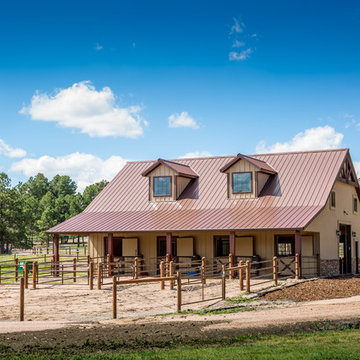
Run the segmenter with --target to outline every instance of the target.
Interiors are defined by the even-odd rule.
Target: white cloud
[[[74,84],[68,88],[58,90],[54,95],[42,94],[36,93],[32,98],[31,104],[27,107],[23,107],[20,111],[21,114],[29,114],[33,120],[45,121],[58,123],[60,126],[80,129],[80,132],[87,134],[92,137],[121,136],[131,138],[135,138],[143,134],[143,120],[140,115],[141,106],[133,106],[122,108],[117,105],[115,96],[109,87],[105,87],[98,92],[88,80]]]
[[[111,180],[125,164],[126,160],[119,156],[112,156],[105,160],[104,160],[97,156],[90,154],[76,152],[65,156],[53,157],[46,155],[36,159],[26,158],[12,164],[9,171],[12,172],[21,172],[26,176],[33,176],[40,172],[51,178],[58,174],[61,175],[67,175],[77,182],[78,190],[81,191],[85,189],[85,187],[95,182],[101,181],[102,179]]]
[[[229,53],[229,60],[232,61],[242,61],[247,59],[253,51],[251,48],[249,48],[240,52],[233,51]]]
[[[353,162],[355,169],[356,173],[359,179],[360,175],[360,162],[356,161]]]
[[[242,33],[244,31],[245,25],[245,24],[238,19],[236,18],[234,18],[234,23],[231,27],[230,34],[231,35],[235,33]]]
[[[16,158],[25,157],[27,153],[26,151],[20,148],[13,148],[9,145],[5,143],[1,138],[0,141],[0,155],[3,155],[12,158]]]
[[[327,125],[326,126],[307,129],[306,130],[295,135],[290,141],[282,143],[279,142],[272,145],[267,146],[266,141],[261,141],[257,144],[256,149],[256,153],[274,153],[279,152],[300,151],[313,150],[332,149],[341,147],[342,142],[344,135],[335,131],[335,129]]]
[[[95,49],[97,51],[99,51],[103,49],[103,46],[101,44],[97,43],[96,42]]]
[[[199,126],[195,120],[186,112],[181,112],[180,114],[176,113],[169,116],[168,120],[168,124],[170,128],[188,127],[193,129],[197,129],[200,127]]]
[[[237,40],[235,40],[232,45],[233,48],[241,47],[245,46],[245,42]]]
[[[182,158],[191,158],[206,157],[210,157],[214,155],[207,151],[196,151],[194,152],[189,152],[179,157]]]

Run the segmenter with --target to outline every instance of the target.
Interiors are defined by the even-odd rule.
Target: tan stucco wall
[[[330,208],[329,198],[325,207],[322,211],[309,225],[305,230],[320,233],[320,255],[321,259],[338,259],[338,249],[339,239],[336,234],[336,230],[339,229],[340,224],[351,225],[351,231],[357,234],[356,238],[352,238],[352,258],[355,255],[354,250],[355,246],[354,241],[359,239],[360,235],[360,219],[358,214],[354,214],[352,209],[353,205],[352,201],[353,196],[357,196],[355,188],[353,186],[337,181],[332,189],[334,190],[336,195],[336,208],[334,209]]]

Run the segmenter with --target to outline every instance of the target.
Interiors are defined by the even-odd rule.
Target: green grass
[[[7,350],[6,346],[0,344],[0,351],[1,359],[33,360],[48,359],[64,359],[79,360],[88,359],[92,360],[113,359],[174,359],[225,360],[229,359],[294,360],[307,359],[311,360],[328,359],[360,359],[360,330],[347,330],[325,331],[311,333],[301,333],[290,335],[246,335],[210,342],[188,346],[171,346],[167,348],[154,348],[149,350],[129,351],[123,348],[123,344],[110,343],[105,350],[100,351],[93,348],[94,344],[86,341],[79,349],[74,349],[68,354],[65,350],[50,354],[33,353],[29,355],[6,355]]]
[[[224,301],[234,305],[239,304],[245,304],[253,302],[259,300],[259,298],[247,298],[240,296],[236,297],[224,299],[226,300]]]

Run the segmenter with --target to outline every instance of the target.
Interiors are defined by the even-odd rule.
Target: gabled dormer
[[[149,201],[176,201],[192,180],[198,178],[198,175],[187,165],[163,159],[158,159],[141,175],[149,178]]]
[[[227,175],[228,198],[232,199],[253,198],[258,197],[270,176],[277,173],[274,169],[264,161],[255,158],[240,154],[239,153],[236,157],[219,170]]]

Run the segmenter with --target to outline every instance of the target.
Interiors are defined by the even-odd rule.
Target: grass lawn
[[[222,340],[217,343],[186,346],[173,346],[168,349],[137,350],[132,352],[115,343],[110,344],[107,351],[100,351],[96,349],[96,344],[85,344],[79,349],[73,349],[72,353],[63,352],[53,353],[44,353],[15,356],[6,355],[6,349],[0,346],[0,356],[3,349],[2,359],[36,360],[43,359],[70,359],[74,360],[91,359],[194,359],[224,360],[229,359],[259,359],[263,360],[272,359],[282,360],[303,359],[360,359],[360,330],[350,330],[322,331],[310,333],[301,333],[290,335],[263,335],[259,336],[247,335]]]

